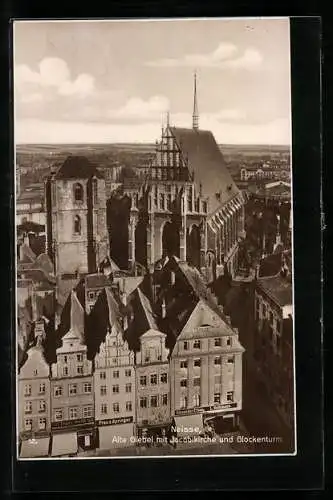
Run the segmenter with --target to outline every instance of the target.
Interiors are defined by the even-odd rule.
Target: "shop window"
[[[84,393],[91,393],[92,391],[92,384],[88,382],[89,383],[84,383]]]
[[[74,186],[74,198],[75,202],[82,202],[84,194],[83,187],[81,184],[77,183]]]
[[[126,411],[130,411],[128,412],[132,411],[132,403],[131,401],[127,401],[126,404]]]

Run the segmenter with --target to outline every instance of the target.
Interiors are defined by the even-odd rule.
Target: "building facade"
[[[169,379],[170,375],[168,358],[169,352],[165,345],[166,335],[158,330],[150,329],[140,336],[140,350],[136,354],[136,407],[137,433],[138,437],[164,438],[169,431],[171,423],[170,408],[170,384]]]
[[[19,437],[21,442],[20,458],[32,458],[36,457],[47,456],[49,452],[50,433],[51,429],[50,406],[50,368],[45,359],[41,343],[30,348],[27,353],[27,359],[19,371],[18,380],[18,425]]]
[[[224,427],[232,429],[238,424],[239,413],[242,408],[242,357],[244,350],[238,339],[238,332],[222,319],[218,312],[211,309],[204,301],[200,299],[178,336],[171,353],[170,369],[171,377],[171,412],[178,428],[193,426],[202,429],[206,422],[220,418]]]
[[[96,443],[94,411],[94,398],[92,368],[92,362],[87,359],[87,347],[82,342],[82,332],[77,331],[73,323],[70,330],[62,339],[62,346],[56,350],[57,362],[52,364],[51,381],[51,426],[53,435],[52,456],[75,455],[79,450],[84,451],[95,447]]]
[[[110,314],[108,331],[94,359],[95,368],[94,375],[95,409],[95,417],[99,435],[99,449],[109,449],[134,445],[131,439],[135,434],[135,409],[136,398],[134,353],[130,351],[127,343],[123,338],[123,331],[121,326]],[[111,292],[107,291],[109,301],[113,300]]]

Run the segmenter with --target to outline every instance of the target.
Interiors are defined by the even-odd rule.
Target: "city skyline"
[[[159,137],[161,127],[169,111],[171,125],[191,127],[193,99],[193,73],[197,72],[198,84],[199,125],[201,129],[211,130],[220,144],[290,145],[291,141],[289,19],[263,19],[143,21],[14,22],[15,144],[108,143],[135,142],[152,143]]]

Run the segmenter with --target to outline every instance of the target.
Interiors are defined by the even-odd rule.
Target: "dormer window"
[[[81,184],[77,183],[74,186],[74,198],[75,202],[82,202],[83,200],[83,187]]]

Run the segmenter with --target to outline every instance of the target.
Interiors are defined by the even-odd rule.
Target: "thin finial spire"
[[[170,125],[170,113],[168,110],[167,115],[167,127],[171,126]]]
[[[194,75],[194,96],[193,109],[192,126],[194,130],[198,130],[199,126],[199,117],[198,113],[197,96],[197,74],[195,70]]]

